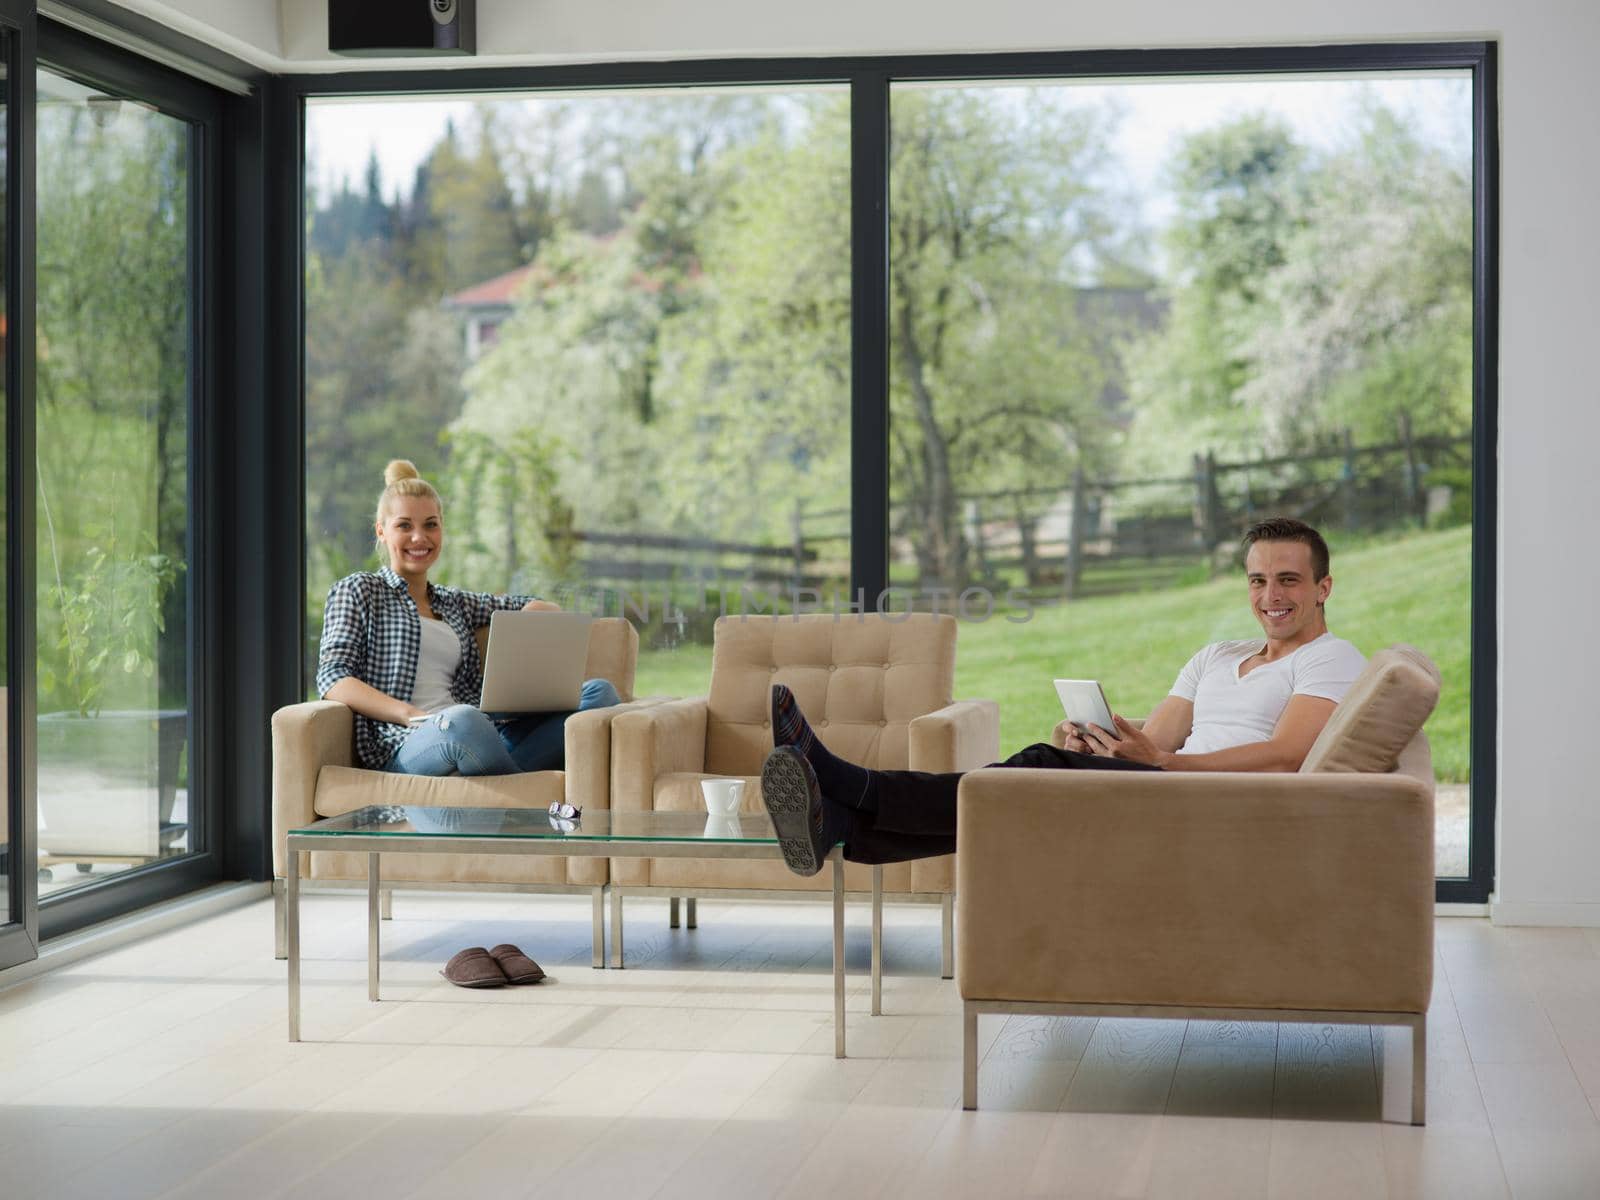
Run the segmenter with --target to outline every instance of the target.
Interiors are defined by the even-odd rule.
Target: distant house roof
[[[495,308],[511,308],[518,290],[536,269],[531,263],[511,270],[448,296],[444,302],[446,307],[470,309]]]
[[[515,305],[516,297],[530,277],[537,276],[545,288],[559,281],[545,265],[535,263],[520,266],[448,296],[443,301],[443,307],[474,312],[510,311]],[[638,291],[650,294],[661,292],[667,285],[667,281],[659,275],[636,269],[629,278],[630,286]],[[596,248],[609,249],[617,240],[619,234],[612,232],[600,235],[590,235],[589,240]],[[701,266],[695,261],[688,266],[686,282],[698,282],[702,274]]]

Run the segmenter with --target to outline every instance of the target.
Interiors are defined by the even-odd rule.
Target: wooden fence
[[[1429,480],[1447,470],[1458,486],[1470,464],[1470,437],[1413,437],[1408,421],[1401,420],[1398,441],[1357,447],[1347,432],[1306,454],[1221,463],[1210,453],[1194,455],[1191,474],[1164,478],[1092,479],[1079,470],[1061,485],[966,494],[961,497],[966,555],[961,586],[1018,587],[1037,600],[1154,589],[1219,569],[1231,559],[1244,528],[1267,515],[1295,516],[1334,534],[1424,525],[1449,503],[1446,488]],[[798,500],[790,516],[791,538],[783,545],[648,533],[573,531],[578,550],[574,573],[581,587],[672,588],[675,593],[740,589],[786,598],[798,589],[848,588],[849,509],[808,510]],[[891,509],[893,578],[900,583],[915,560],[910,510],[895,504]]]

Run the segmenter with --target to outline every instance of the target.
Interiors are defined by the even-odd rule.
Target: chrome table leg
[[[379,995],[380,909],[380,875],[379,852],[370,852],[368,856],[368,985],[369,1001],[378,1001]]]
[[[285,886],[285,951],[287,962],[288,1020],[289,1041],[300,1042],[300,986],[299,867],[300,851],[290,850],[287,855]]]
[[[623,926],[623,898],[621,892],[613,887],[611,899],[611,968],[622,969],[624,965]]]
[[[882,907],[883,901],[882,864],[874,864],[872,872],[871,957],[871,1015],[882,1015]]]

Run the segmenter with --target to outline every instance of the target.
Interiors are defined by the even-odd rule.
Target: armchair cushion
[[[563,771],[543,771],[501,776],[427,776],[386,773],[361,768],[329,765],[319,773],[314,810],[319,817],[334,817],[371,805],[408,805],[438,807],[465,807],[542,809],[565,798]]]
[[[1387,772],[1395,769],[1402,753],[1417,735],[1437,704],[1441,683],[1440,673],[1431,660],[1411,646],[1397,645],[1375,653],[1333,713],[1301,765],[1301,772]]]

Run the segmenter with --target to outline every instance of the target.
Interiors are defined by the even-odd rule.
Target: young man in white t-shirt
[[[1296,771],[1366,660],[1352,644],[1328,633],[1324,607],[1332,588],[1327,545],[1315,528],[1288,517],[1256,523],[1245,535],[1249,603],[1266,638],[1210,644],[1194,654],[1142,729],[1114,714],[1115,731],[1061,723],[1056,729],[1063,746],[1035,743],[995,767],[1210,771]],[[867,863],[896,862],[954,852],[959,774],[869,770],[835,757],[816,739],[787,688],[776,686],[772,694],[773,749],[762,768],[762,794],[789,866],[799,874],[815,874],[832,845],[844,841],[846,859]]]

